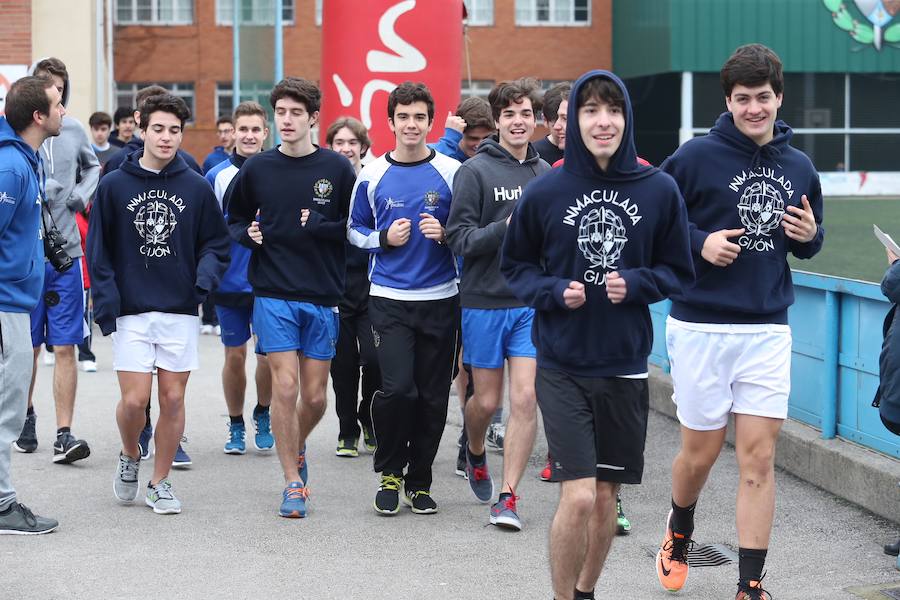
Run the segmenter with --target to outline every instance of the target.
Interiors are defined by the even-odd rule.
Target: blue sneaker
[[[522,528],[522,524],[517,512],[516,500],[519,498],[513,494],[501,494],[500,499],[491,507],[490,514],[490,523],[499,527],[519,532]]]
[[[187,442],[187,438],[183,436],[182,441],[178,447],[173,461],[172,466],[176,468],[186,468],[192,465],[192,460],[183,448],[182,443],[188,443]]]
[[[287,518],[304,518],[307,513],[307,501],[309,494],[307,489],[301,482],[293,482],[283,490],[283,500],[279,512],[280,516]]]
[[[308,466],[305,455],[306,451],[306,446],[305,444],[298,454],[297,461],[298,473],[305,486],[308,486]]]
[[[146,426],[141,432],[139,437],[140,457],[141,460],[147,460],[153,455],[150,447],[150,443],[152,439],[153,431],[152,426]]]
[[[229,422],[229,438],[224,447],[224,452],[227,454],[234,454],[243,455],[246,449],[245,442],[245,427],[244,423],[237,423]]]
[[[254,423],[256,430],[254,442],[255,446],[258,451],[268,451],[272,449],[275,443],[274,437],[271,432],[271,420],[270,413],[268,410],[259,414],[254,414]]]
[[[482,503],[486,504],[490,502],[493,496],[494,487],[492,479],[490,475],[486,458],[486,453],[482,458],[482,463],[478,465],[473,465],[473,456],[467,446],[466,451],[466,471],[468,480],[470,487],[478,500]]]

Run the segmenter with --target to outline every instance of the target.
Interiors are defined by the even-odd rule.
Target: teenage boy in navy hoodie
[[[150,395],[153,368],[157,368],[159,413],[155,435],[156,458],[144,502],[158,514],[179,514],[182,505],[173,492],[168,475],[184,429],[184,394],[190,372],[198,368],[198,305],[216,287],[229,262],[228,233],[213,191],[201,175],[194,173],[177,153],[190,112],[183,100],[169,94],[150,96],[141,107],[140,126],[145,140],[142,148],[131,153],[119,170],[102,179],[93,205],[87,245],[94,298],[94,317],[104,336],[112,334],[114,368],[117,372],[122,395],[116,413],[122,445],[114,482],[114,493],[120,501],[131,502],[138,496],[139,436],[145,424],[145,410]]]
[[[823,244],[821,187],[814,167],[807,156],[789,145],[793,132],[776,114],[781,105],[784,81],[781,60],[767,47],[754,43],[738,48],[723,66],[720,76],[728,112],[721,114],[709,135],[688,141],[660,167],[676,179],[687,203],[697,280],[675,296],[667,326],[667,338],[678,417],[681,423],[682,447],[672,466],[672,506],[657,561],[657,574],[664,588],[675,591],[682,587],[689,571],[686,556],[694,526],[693,518],[696,502],[724,442],[729,413],[735,414],[735,444],[740,476],[736,508],[739,545],[739,600],[769,598],[761,583],[775,506],[774,455],[776,440],[787,413],[790,384],[791,335],[786,312],[794,300],[788,253],[798,258],[811,258]]]
[[[651,350],[652,330],[648,307],[677,291],[693,275],[686,211],[675,181],[657,169],[637,163],[633,137],[634,127],[630,100],[623,82],[607,71],[590,71],[575,82],[568,106],[569,134],[566,141],[564,165],[530,182],[513,213],[502,248],[501,268],[513,293],[536,310],[532,335],[537,351],[536,391],[553,463],[553,479],[562,482],[559,505],[550,530],[550,558],[554,592],[558,599],[591,598],[616,530],[616,495],[620,485],[641,483],[649,401],[647,358]]]
[[[318,120],[322,92],[312,82],[290,76],[277,84],[269,96],[282,144],[246,160],[224,198],[229,211],[228,221],[233,238],[253,251],[247,275],[254,292],[253,321],[260,351],[267,353],[272,377],[272,428],[285,482],[279,514],[290,519],[306,517],[309,481],[305,441],[326,410],[326,387],[339,329],[337,306],[344,292],[346,223],[355,173],[348,159],[335,152],[313,145],[309,132]]]
[[[432,466],[445,424],[459,318],[456,262],[446,242],[445,226],[449,213],[453,180],[460,163],[427,147],[426,136],[433,126],[434,100],[426,85],[406,81],[391,92],[388,101],[389,124],[396,137],[395,149],[363,167],[354,189],[348,235],[350,242],[369,251],[370,313],[382,377],[382,388],[374,396],[371,410],[377,445],[374,455],[374,470],[381,473],[381,483],[373,503],[376,513],[392,516],[399,511],[400,495],[415,514],[434,514],[438,508],[430,494]]]
[[[475,394],[465,407],[467,474],[470,487],[480,502],[487,503],[493,499],[494,488],[486,457],[485,437],[493,415],[502,404],[504,364],[509,364],[510,415],[504,445],[503,477],[498,500],[490,509],[490,523],[517,531],[523,526],[518,516],[515,493],[531,452],[535,436],[537,415],[534,387],[535,371],[535,349],[530,337],[534,312],[511,292],[499,269],[500,251],[510,216],[525,186],[537,176],[550,170],[549,165],[541,159],[529,141],[535,129],[535,112],[540,109],[539,87],[534,79],[522,79],[512,82],[501,82],[490,91],[489,99],[498,134],[482,141],[475,156],[462,165],[454,177],[453,198],[447,229],[448,243],[453,251],[464,259],[461,281],[463,364],[471,365]]]

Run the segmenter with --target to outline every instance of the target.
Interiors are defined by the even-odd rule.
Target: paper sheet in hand
[[[896,256],[900,257],[900,247],[889,235],[884,233],[877,225],[873,225],[874,234],[884,246],[892,252]]]

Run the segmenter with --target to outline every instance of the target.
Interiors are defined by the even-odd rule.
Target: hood
[[[62,102],[63,106],[67,106],[70,95],[70,82],[68,76],[64,81],[64,85],[62,95]],[[42,61],[51,57],[42,57],[36,61],[29,67],[28,74],[34,76],[37,65]]]
[[[494,158],[508,162],[515,165],[520,164],[518,160],[509,153],[499,142],[499,134],[493,134],[481,142],[477,148],[476,154],[484,153]],[[537,163],[540,159],[540,157],[530,142],[527,149],[526,157],[522,164],[530,164]]]
[[[573,85],[567,111],[567,119],[571,133],[567,133],[564,154],[563,169],[576,175],[624,181],[639,179],[651,175],[657,169],[638,163],[634,140],[634,122],[630,97],[624,83],[613,73],[603,70],[595,70],[584,74]],[[594,158],[587,149],[578,131],[578,97],[586,82],[596,78],[605,78],[614,83],[622,92],[625,103],[625,128],[620,146],[611,159],[606,171],[601,170]],[[571,132],[572,127],[575,131]]]
[[[147,170],[140,166],[139,160],[143,153],[143,149],[129,152],[126,159],[122,164],[120,168],[132,175],[135,175],[147,179],[168,179],[190,168],[184,160],[177,152],[171,162],[157,174]]]
[[[774,138],[768,143],[761,146],[741,132],[734,123],[733,115],[729,112],[724,112],[718,118],[709,135],[746,155],[748,159],[748,168],[756,168],[763,159],[769,159],[777,163],[778,159],[788,146],[793,136],[793,131],[783,120],[777,120],[774,125]]]
[[[33,169],[37,170],[39,163],[39,159],[37,154],[11,127],[5,117],[0,117],[0,147],[7,146],[12,146],[18,149],[27,158]]]

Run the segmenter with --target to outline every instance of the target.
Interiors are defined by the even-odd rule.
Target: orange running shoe
[[[762,579],[766,576],[763,574],[759,581],[750,581],[748,585],[739,584],[737,594],[735,600],[773,600],[773,596],[762,588]]]
[[[664,539],[656,556],[656,569],[659,581],[664,588],[671,592],[678,592],[684,585],[689,573],[688,554],[693,545],[691,538],[672,532],[669,526],[673,510],[670,510],[667,517]]]
[[[552,476],[551,459],[548,453],[546,463],[539,476],[542,481],[548,482],[552,482]]]

